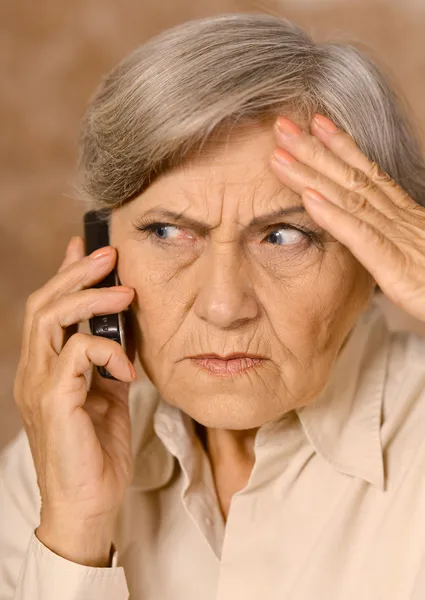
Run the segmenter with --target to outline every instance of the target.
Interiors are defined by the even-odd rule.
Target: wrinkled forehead
[[[144,199],[148,201],[159,193],[168,195],[172,192],[172,196],[181,195],[194,203],[207,198],[231,198],[240,200],[244,199],[248,202],[269,198],[285,188],[283,184],[276,176],[269,166],[271,154],[276,145],[273,129],[274,119],[266,123],[235,127],[224,132],[219,136],[212,136],[197,153],[192,155],[185,162],[160,176],[145,192]],[[286,187],[289,197],[293,199],[294,194]]]
[[[273,127],[276,119],[270,118],[264,121],[235,126],[211,135],[198,152],[194,153],[182,163],[161,174],[138,196],[124,206],[125,217],[132,219],[144,216],[155,210],[162,211],[170,210],[211,225],[226,222],[248,223],[253,219],[273,212],[302,204],[300,196],[282,183],[272,170],[269,163],[272,152],[276,145]],[[311,220],[307,212],[298,213],[297,220],[309,225]],[[291,117],[293,121],[305,128],[307,123]]]
[[[187,172],[192,167],[196,167],[201,170],[213,169],[217,166],[237,166],[246,165],[253,178],[258,175],[257,170],[251,171],[253,165],[260,161],[259,167],[264,160],[268,161],[270,153],[276,145],[274,130],[276,116],[264,118],[260,121],[238,123],[231,126],[217,129],[203,142],[201,147],[191,152],[188,157],[181,165],[176,167],[173,172]],[[306,119],[285,115],[296,123],[305,131],[310,131],[310,126]]]

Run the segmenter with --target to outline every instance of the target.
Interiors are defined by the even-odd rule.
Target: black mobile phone
[[[109,216],[107,212],[100,210],[96,211],[92,210],[84,213],[84,226],[85,252],[87,256],[97,249],[109,245]],[[119,313],[104,315],[96,315],[89,320],[91,334],[105,337],[113,340],[121,344],[126,352],[125,323],[127,309]],[[93,286],[99,288],[121,285],[115,266],[114,269],[102,280]],[[105,378],[116,380],[104,367],[96,366],[100,375]]]

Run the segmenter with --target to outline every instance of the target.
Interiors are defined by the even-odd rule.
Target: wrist
[[[110,563],[113,533],[113,525],[109,523],[95,526],[91,524],[77,523],[71,520],[62,519],[59,521],[51,522],[43,521],[35,531],[36,536],[43,545],[56,554],[65,559],[84,566],[97,567],[109,567]]]

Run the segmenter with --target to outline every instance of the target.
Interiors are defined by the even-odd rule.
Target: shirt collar
[[[368,481],[380,489],[384,489],[384,467],[380,436],[382,405],[385,384],[390,334],[386,320],[378,304],[372,299],[368,309],[359,316],[335,362],[326,385],[313,403],[296,410],[305,435],[318,454],[335,468],[344,473]],[[193,420],[179,408],[169,405],[162,397],[148,378],[131,385],[129,403],[132,428],[132,438],[134,461],[134,472],[130,488],[145,491],[161,488],[171,480],[177,459],[189,478],[188,470],[195,469],[193,451],[196,438]],[[273,430],[273,436],[279,433],[275,423],[261,426],[262,434],[267,436],[267,429]]]
[[[166,448],[161,438],[163,434],[155,429],[155,423],[161,410],[162,398],[149,379],[145,378],[137,381],[130,386],[129,399],[129,407],[131,427],[132,451],[134,459],[133,476],[129,488],[134,490],[147,491],[161,488],[169,482],[173,474],[175,463],[175,458]],[[173,432],[170,427],[169,435]]]

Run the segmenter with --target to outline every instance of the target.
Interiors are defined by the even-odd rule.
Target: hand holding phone
[[[28,439],[35,467],[41,499],[40,525],[35,532],[39,540],[59,556],[82,565],[102,567],[107,566],[116,515],[132,477],[133,461],[130,420],[128,402],[129,384],[133,382],[132,361],[112,337],[78,332],[78,324],[94,316],[119,314],[131,305],[135,289],[122,287],[117,292],[104,287],[96,288],[96,283],[104,280],[117,260],[117,251],[113,247],[101,259],[85,255],[82,237],[68,248],[62,264],[54,276],[28,298],[24,320],[22,346],[14,386],[14,396]],[[93,366],[106,365],[116,381],[93,376],[89,390],[84,376]]]

